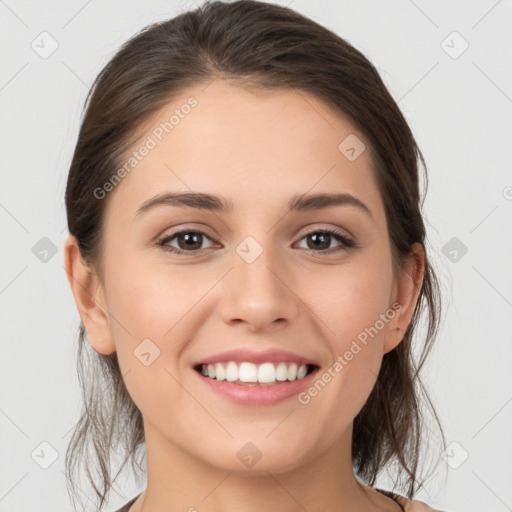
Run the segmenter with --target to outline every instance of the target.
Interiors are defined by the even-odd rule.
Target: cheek
[[[110,285],[109,305],[113,317],[111,322],[120,368],[128,391],[135,404],[148,420],[154,423],[173,424],[173,411],[180,410],[187,410],[188,402],[178,382],[182,381],[183,376],[179,361],[191,334],[189,331],[192,306],[198,301],[198,289],[187,285],[174,273],[152,270],[146,265],[141,264],[138,269],[126,267],[122,272],[123,277]],[[172,407],[162,407],[163,404],[172,404]]]
[[[392,275],[390,261],[385,258],[376,261],[360,260],[337,267],[331,272],[320,272],[315,275],[315,286],[305,283],[303,288],[306,292],[308,306],[315,314],[319,326],[329,342],[333,355],[342,354],[349,349],[352,341],[358,339],[363,343],[365,339],[372,340],[381,340],[385,332],[387,323],[381,321],[381,315],[385,315],[390,306],[390,296],[392,288]],[[376,326],[378,334],[371,328]],[[378,341],[373,344],[378,348]],[[370,328],[372,336],[367,333]]]
[[[110,324],[121,368],[124,373],[133,367],[137,368],[142,364],[140,355],[150,353],[150,359],[169,360],[169,348],[180,348],[164,342],[173,335],[173,327],[183,315],[181,306],[184,302],[182,288],[175,283],[162,281],[162,274],[158,275],[147,266],[133,258],[117,259],[116,265],[111,265],[112,270],[108,275],[106,287],[108,291],[107,302],[111,316]],[[143,359],[149,359],[146,354]]]
[[[128,330],[133,336],[144,338],[154,336],[159,340],[175,325],[187,304],[190,287],[185,287],[179,271],[173,271],[164,265],[153,262],[153,251],[139,251],[129,244],[125,251],[116,250],[117,244],[111,243],[107,283],[109,307],[115,318],[112,326],[123,338]],[[126,329],[120,329],[118,323],[122,323]]]
[[[392,317],[389,313],[389,297],[392,281],[389,274],[385,272],[385,266],[354,265],[356,264],[337,269],[336,276],[332,275],[328,279],[317,281],[318,285],[324,283],[328,293],[309,295],[309,305],[314,312],[317,325],[331,358],[321,369],[311,387],[300,398],[310,414],[319,419],[319,423],[330,427],[323,429],[323,444],[332,443],[357,415],[368,398],[374,386],[382,362],[384,337],[388,324],[382,320],[383,316],[389,321]],[[339,285],[332,286],[337,278]]]
[[[375,383],[383,357],[383,343],[389,321],[394,317],[394,311],[390,309],[390,295],[392,287],[392,273],[390,260],[383,257],[371,259],[365,258],[333,268],[333,272],[317,273],[315,277],[315,287],[305,286],[308,307],[315,313],[316,323],[324,339],[331,358],[318,377],[322,381],[317,386],[322,396],[315,405],[339,415],[338,421],[343,422],[357,414],[367,399]],[[383,250],[380,255],[387,254]]]
[[[198,328],[212,312],[205,309],[206,297],[218,279],[218,275],[210,272],[186,271],[160,264],[150,265],[143,261],[132,258],[117,263],[116,278],[107,283],[108,294],[108,307],[112,314],[111,325],[119,361],[124,373],[133,366],[137,367],[141,364],[137,358],[140,354],[149,352],[151,358],[156,357],[155,364],[166,368],[178,378],[184,369],[180,365],[183,353]]]

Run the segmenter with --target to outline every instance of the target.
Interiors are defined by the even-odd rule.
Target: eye
[[[206,234],[200,231],[186,230],[182,230],[170,235],[166,236],[158,242],[158,246],[162,246],[165,250],[179,254],[192,253],[199,250],[204,238],[211,240]],[[177,239],[178,248],[168,245],[173,239]]]
[[[181,230],[166,236],[157,242],[157,245],[167,251],[177,254],[185,254],[192,255],[205,248],[201,246],[204,239],[211,240],[204,232],[191,230]],[[303,236],[299,241],[310,238],[313,243],[308,243],[306,249],[314,252],[323,253],[332,253],[357,246],[355,242],[336,230],[332,229],[324,229],[310,232]],[[334,237],[340,244],[335,248],[329,247]],[[175,239],[177,240],[178,248],[169,244]],[[206,248],[211,248],[213,244],[208,247]]]
[[[347,248],[351,248],[356,246],[355,242],[336,230],[332,229],[322,229],[324,230],[311,231],[304,236],[299,240],[310,239],[313,243],[307,243],[308,247],[305,248],[316,252],[326,252],[330,253],[339,251]],[[333,238],[342,243],[338,246],[333,248],[329,247]]]

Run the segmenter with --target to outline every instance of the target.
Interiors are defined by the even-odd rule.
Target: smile
[[[292,399],[312,385],[313,381],[320,370],[320,366],[302,363],[287,363],[283,362],[275,363],[265,362],[258,364],[243,361],[239,362],[230,361],[223,363],[212,363],[195,365],[193,372],[199,379],[206,392],[212,392],[217,396],[239,406],[268,406],[277,405],[283,401]]]
[[[241,385],[273,385],[285,382],[290,382],[303,379],[313,370],[313,365],[303,364],[299,364],[291,362],[281,362],[277,363],[267,362],[260,364],[256,364],[249,362],[240,362],[231,361],[227,362],[220,362],[213,364],[204,364],[200,365],[196,368],[203,376],[220,381],[226,381]]]

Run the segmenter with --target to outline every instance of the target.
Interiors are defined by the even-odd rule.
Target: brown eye
[[[184,254],[193,255],[201,251],[212,247],[213,243],[207,247],[202,247],[205,240],[212,240],[204,232],[191,230],[181,230],[166,236],[157,243],[161,247],[165,250],[177,254]],[[326,229],[322,230],[313,231],[303,236],[300,240],[307,239],[307,250],[318,253],[331,253],[357,246],[355,242],[336,230]],[[338,241],[338,245],[334,247],[330,247],[333,240]],[[170,245],[173,240],[176,245]]]
[[[184,230],[167,236],[160,241],[158,245],[171,252],[182,253],[192,253],[205,248],[201,247],[205,239],[211,240],[206,234],[200,231]],[[178,246],[178,247],[173,246],[168,244],[175,238]]]
[[[355,246],[355,242],[354,242],[335,230],[317,230],[307,234],[300,240],[307,239],[307,247],[305,248],[317,252],[334,252],[338,250],[342,250],[346,248],[350,248]],[[341,243],[336,247],[330,247],[332,240],[334,239]],[[333,251],[329,251],[330,249],[334,249]]]

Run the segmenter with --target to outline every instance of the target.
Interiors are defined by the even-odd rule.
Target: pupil
[[[186,240],[185,248],[191,248],[193,249],[200,248],[201,243],[200,242],[200,237],[203,236],[198,233],[193,233],[192,235],[190,234],[185,234],[180,237],[180,241],[182,238]]]
[[[329,247],[330,243],[330,234],[328,233],[322,233],[320,234],[315,234],[311,235],[311,237],[315,242],[320,240],[320,239],[323,240],[323,245],[324,246],[319,248],[321,248],[325,249]],[[316,244],[313,248],[317,248],[321,245],[322,245],[322,241],[319,243],[321,244]],[[327,242],[324,241],[327,240]]]

